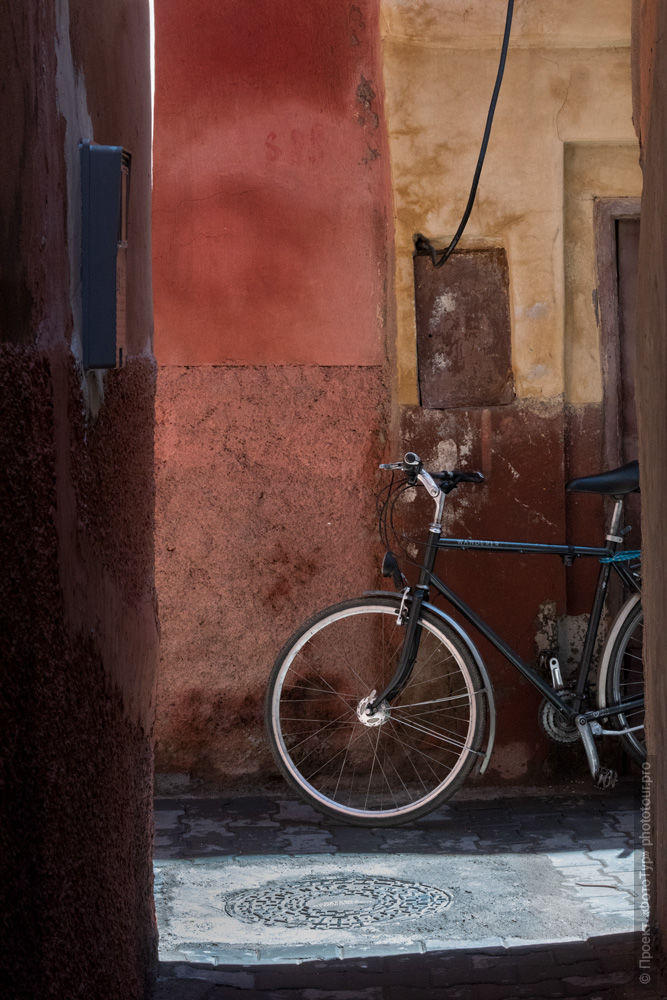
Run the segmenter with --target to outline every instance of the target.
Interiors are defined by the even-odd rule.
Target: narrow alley
[[[160,934],[160,973],[157,1000],[249,1000],[256,998],[325,1000],[423,1000],[427,997],[475,1000],[551,997],[655,998],[651,984],[638,985],[642,860],[636,783],[629,781],[609,796],[583,787],[557,795],[517,795],[496,799],[463,796],[405,828],[367,829],[337,825],[280,792],[232,799],[164,798],[156,802],[156,904]]]

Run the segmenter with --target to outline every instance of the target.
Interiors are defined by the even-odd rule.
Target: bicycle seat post
[[[597,589],[591,610],[581,657],[581,663],[590,663],[592,657],[606,596],[611,570],[610,562],[603,562],[600,567]],[[606,539],[608,551],[613,555],[624,540],[619,533],[623,508],[623,498],[618,495],[614,497],[615,503]],[[587,681],[587,675],[586,671],[580,671],[575,690],[579,705],[581,703]]]
[[[623,508],[623,497],[616,496],[609,530],[606,536],[606,541],[611,543],[615,547],[623,542],[623,538],[619,534],[620,527]]]

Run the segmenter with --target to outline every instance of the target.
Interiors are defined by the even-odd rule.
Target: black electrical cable
[[[505,27],[498,71],[486,121],[486,125],[468,200],[463,216],[456,232],[450,243],[438,260],[438,252],[429,239],[419,233],[415,234],[414,239],[415,250],[419,254],[428,254],[434,267],[440,268],[453,252],[467,224],[474,202],[488,144],[494,115],[504,71],[512,21],[514,0],[508,0]]]

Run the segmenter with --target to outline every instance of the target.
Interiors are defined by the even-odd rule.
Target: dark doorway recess
[[[604,456],[605,467],[612,468],[638,458],[638,436],[635,400],[635,378],[637,287],[640,223],[640,201],[635,198],[599,199],[595,201],[595,222],[598,280],[598,300],[603,384]],[[631,547],[640,547],[640,496],[630,497],[626,507],[626,521],[634,527],[625,543]]]
[[[617,199],[597,199],[595,203],[595,223],[598,279],[597,294],[601,344],[605,423],[604,457],[606,465],[620,464],[637,458],[637,431],[634,397],[634,383],[636,331],[636,294],[639,233],[639,200],[634,198]]]

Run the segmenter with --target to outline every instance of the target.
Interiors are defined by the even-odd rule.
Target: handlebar
[[[383,470],[404,472],[407,476],[409,481],[415,486],[418,480],[423,484],[432,498],[436,500],[440,493],[448,493],[462,483],[482,483],[486,480],[481,472],[477,471],[468,472],[457,470],[430,473],[424,468],[421,460],[415,452],[408,452],[400,462],[380,464],[379,468]]]
[[[418,456],[412,452],[407,452],[403,459],[397,462],[389,463],[382,463],[378,466],[381,470],[402,471],[407,474],[415,465],[419,465],[420,469],[422,464]]]

